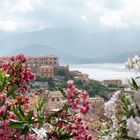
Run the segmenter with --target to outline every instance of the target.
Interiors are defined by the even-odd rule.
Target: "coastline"
[[[100,64],[96,63],[98,64],[93,63],[95,64],[90,64],[74,65],[70,65],[70,70],[77,70],[90,75],[88,76],[92,79],[100,81],[104,80],[108,80],[119,79],[123,81],[124,82],[126,82],[133,77],[137,77],[137,74],[135,72],[127,70],[126,68],[125,70],[125,64],[123,63],[106,63]]]

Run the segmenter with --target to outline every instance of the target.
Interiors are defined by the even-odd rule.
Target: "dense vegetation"
[[[107,88],[98,81],[94,80],[90,80],[90,82],[88,83],[84,81],[78,80],[76,81],[75,82],[76,87],[82,90],[85,90],[89,93],[90,97],[99,96],[103,97],[106,101],[108,98],[108,96],[106,94]]]
[[[108,87],[106,87],[100,83],[101,82],[94,80],[90,80],[89,82],[78,80],[73,81],[75,82],[76,89],[77,88],[81,90],[86,90],[89,94],[90,97],[100,96],[106,100],[110,99],[109,98],[108,93],[107,95],[108,91]],[[48,84],[48,89],[51,90],[56,90],[61,87],[62,88],[66,88],[67,86],[67,80],[55,80],[52,78],[45,77],[43,78],[44,77],[40,78],[42,77],[37,77],[36,81],[45,82],[49,83]]]

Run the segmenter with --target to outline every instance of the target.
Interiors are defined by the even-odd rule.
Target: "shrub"
[[[110,100],[106,103],[105,104],[105,115],[107,116],[108,122],[107,124],[109,129],[103,133],[106,139],[109,140],[139,140],[140,138],[140,89],[138,84],[132,77],[132,82],[128,90],[117,91]],[[126,67],[135,71],[138,73],[140,72],[140,58],[139,56],[135,56],[134,58],[128,60]]]
[[[0,75],[0,140],[9,140],[13,139],[20,140],[61,140],[73,138],[79,140],[91,140],[92,138],[88,133],[88,128],[81,117],[79,117],[77,113],[86,114],[90,111],[90,103],[88,99],[88,93],[85,91],[81,92],[73,86],[75,85],[71,80],[68,84],[68,88],[65,93],[61,88],[61,91],[67,101],[58,109],[54,109],[46,110],[45,101],[40,99],[37,102],[35,106],[32,106],[30,102],[30,95],[24,94],[28,89],[28,83],[35,79],[35,76],[31,72],[27,64],[26,59],[24,55],[19,55],[11,58],[8,62],[3,64],[1,68]]]

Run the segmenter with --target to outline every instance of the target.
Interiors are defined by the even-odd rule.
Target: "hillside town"
[[[0,0],[0,140],[140,140],[140,0]]]
[[[59,57],[53,55],[50,55],[46,56],[41,56],[27,57],[27,63],[29,67],[30,67],[32,72],[36,75],[36,82],[31,86],[33,87],[37,87],[45,89],[48,89],[47,83],[48,81],[48,79],[52,79],[56,81],[57,84],[57,81],[61,82],[71,80],[84,82],[88,84],[93,80],[91,79],[90,79],[88,74],[87,73],[83,73],[77,70],[73,71],[72,72],[69,68],[69,65],[63,66],[61,66],[59,61]],[[124,86],[121,80],[119,79],[115,79],[113,80],[108,80],[98,81],[102,86],[107,87],[110,92],[112,92],[116,91]],[[0,63],[2,63],[8,61],[9,61],[9,57],[0,57]],[[45,80],[46,82],[46,83],[44,82]],[[43,85],[42,83],[43,81]]]

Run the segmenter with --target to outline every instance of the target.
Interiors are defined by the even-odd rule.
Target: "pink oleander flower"
[[[9,115],[9,119],[16,119],[16,115],[12,112],[10,110]]]
[[[9,101],[7,100],[6,99],[5,104],[7,107],[11,105]]]
[[[67,100],[66,104],[68,105],[70,109],[77,113],[79,112],[80,113],[84,114],[84,115],[88,113],[91,107],[90,104],[89,100],[89,96],[87,92],[85,91],[80,91],[76,88],[74,87],[74,83],[73,81],[69,81],[68,84],[68,89],[66,90]],[[73,122],[75,123],[71,124],[68,124],[66,128],[65,128],[66,130],[71,132],[75,137],[76,140],[84,140],[84,139],[88,140],[92,140],[92,136],[88,135],[88,128],[85,124],[82,118],[80,118],[75,115],[73,117]]]
[[[5,99],[7,95],[6,93],[2,93],[1,95],[0,93],[0,102],[4,102],[2,101]]]
[[[75,120],[74,118],[75,122],[75,126],[74,124],[72,128],[71,126],[70,128],[72,132],[76,137],[75,136],[76,140],[81,140],[85,139],[89,138],[87,139],[91,138],[91,140],[92,140],[92,138],[88,133],[88,129],[89,129],[85,124],[83,121],[83,119],[75,116]]]
[[[26,57],[22,54],[18,55],[15,57],[15,60],[21,62],[21,63],[25,63],[27,61]]]
[[[1,125],[4,126],[9,126],[10,124],[10,120],[3,120],[5,121],[1,122]]]
[[[11,140],[12,138],[12,130],[11,129],[7,127],[2,127],[4,128],[0,128],[0,140]]]
[[[87,114],[89,111],[89,107],[82,107],[80,110],[81,113],[83,114]]]
[[[68,88],[70,88],[74,86],[74,82],[71,80],[69,80],[68,83]]]
[[[89,99],[89,97],[88,93],[85,91],[78,91],[78,89],[74,87],[74,83],[75,82],[72,81],[68,82],[68,88],[66,92],[67,98],[67,102],[68,106],[74,110],[78,110],[83,114],[87,114],[89,111],[91,107],[90,104],[88,97]]]
[[[87,140],[92,140],[93,139],[91,135],[88,135],[87,138]]]
[[[19,89],[16,90],[19,92],[24,92],[28,90],[28,88],[27,83],[33,81],[35,79],[35,75],[32,73],[31,72],[31,71],[28,66],[26,62],[26,57],[24,55],[20,54],[20,55],[15,56],[17,57],[12,57],[8,63],[6,63],[2,64],[2,71],[3,71],[8,75],[9,75],[11,80],[10,81],[9,87],[10,86],[15,86],[16,88],[16,85]],[[6,86],[6,90],[9,90],[8,86],[7,88]],[[18,75],[17,77],[14,75]]]
[[[4,72],[8,70],[6,69],[8,69],[13,65],[9,62],[5,62],[7,63],[3,63],[2,67],[2,71],[4,71]]]
[[[0,110],[0,117],[3,117],[4,116],[7,109],[7,107],[5,105],[1,107]]]

